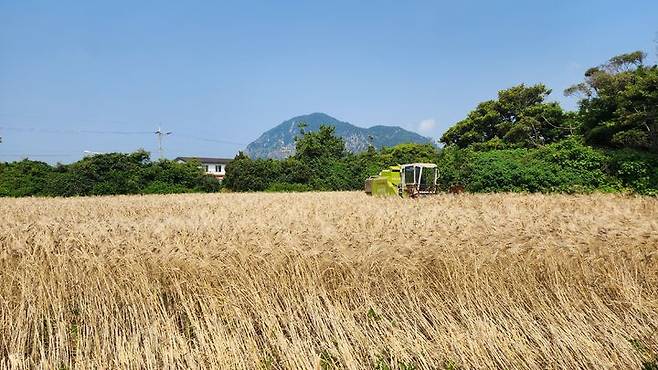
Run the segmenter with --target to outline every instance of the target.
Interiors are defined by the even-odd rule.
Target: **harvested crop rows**
[[[443,195],[422,200],[378,199],[359,193],[305,193],[301,194],[234,194],[108,197],[57,199],[0,199],[0,368],[113,368],[322,369],[639,368],[655,359],[658,343],[658,199],[604,195]]]

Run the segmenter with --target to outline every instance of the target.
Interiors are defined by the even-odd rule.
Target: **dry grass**
[[[526,368],[639,368],[652,357],[658,343],[658,199],[613,196],[445,195],[419,201],[369,198],[359,193],[312,193],[304,194],[241,194],[109,197],[68,199],[0,199],[0,368],[143,368],[294,369],[333,368],[361,369]]]

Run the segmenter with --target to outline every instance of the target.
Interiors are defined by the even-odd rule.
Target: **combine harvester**
[[[370,195],[379,196],[396,196],[414,198],[421,196],[437,194],[438,189],[437,185],[438,175],[438,170],[436,164],[426,163],[414,163],[408,164],[393,166],[386,170],[381,171],[379,175],[370,177],[365,181],[365,192]]]

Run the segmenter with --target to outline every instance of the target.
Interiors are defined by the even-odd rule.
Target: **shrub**
[[[0,163],[0,196],[56,196],[101,195],[150,193],[173,193],[197,191],[204,192],[215,192],[221,188],[220,181],[207,175],[194,163],[183,164],[167,160],[151,162],[148,153],[141,151],[129,154],[113,153],[92,156],[68,165],[51,166],[45,163],[26,160],[10,163]]]
[[[658,193],[658,154],[629,149],[611,150],[607,152],[609,158],[608,171],[620,181],[623,186],[631,190],[642,194],[655,195]]]
[[[611,160],[610,154],[619,155],[615,152],[607,153],[585,145],[577,139],[569,139],[535,149],[513,149],[482,151],[466,149],[448,148],[443,150],[439,158],[440,185],[445,189],[454,184],[463,184],[468,191],[477,192],[565,192],[618,191],[625,187],[632,191],[640,193],[651,193],[650,189],[656,189],[655,181],[650,172],[652,168],[651,162],[644,158],[637,164],[638,158]],[[628,179],[619,178],[620,175],[627,175]]]

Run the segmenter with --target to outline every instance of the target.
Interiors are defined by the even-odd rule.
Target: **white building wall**
[[[226,172],[226,168],[227,164],[225,163],[218,164],[212,163],[205,163],[201,162],[201,168],[206,168],[207,165],[207,171],[204,171],[208,174],[222,176],[224,176]],[[182,160],[178,160],[179,163],[184,163],[186,162]],[[221,166],[218,168],[214,167],[216,166]]]
[[[224,175],[225,173],[226,164],[220,164],[202,163],[202,166],[207,166],[208,170],[206,171],[208,174],[219,175]],[[220,168],[216,168],[216,166],[218,167]]]

